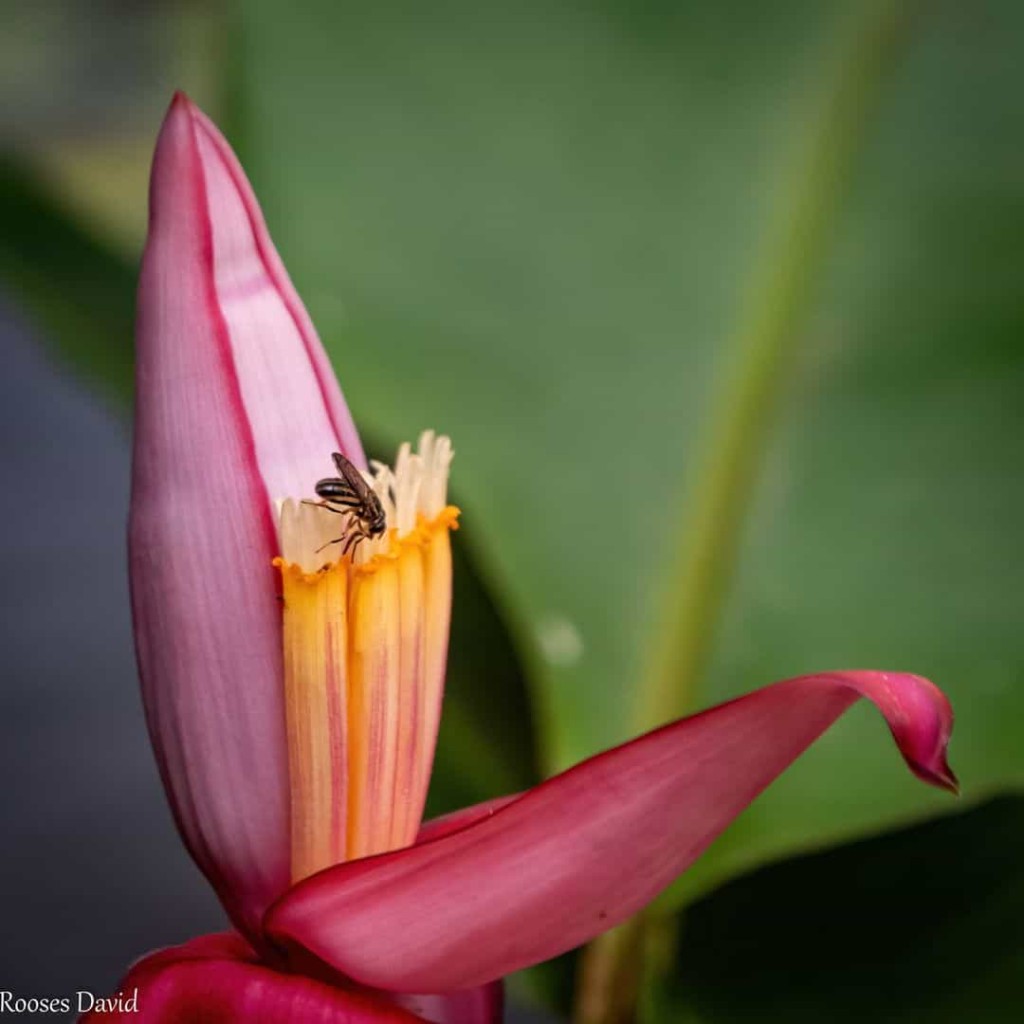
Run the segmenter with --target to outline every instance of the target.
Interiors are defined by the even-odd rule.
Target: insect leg
[[[349,536],[343,549],[342,553],[343,555],[351,551],[353,555],[359,543],[367,537],[361,529],[355,529]]]

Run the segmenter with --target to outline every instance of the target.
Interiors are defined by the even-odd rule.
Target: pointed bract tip
[[[169,122],[191,123],[203,117],[201,110],[184,90],[179,89],[174,91],[164,119],[165,124]]]
[[[960,796],[961,792],[961,788],[958,778],[948,764],[944,758],[938,771],[934,772],[932,776],[932,780],[934,784],[946,790],[956,796]]]

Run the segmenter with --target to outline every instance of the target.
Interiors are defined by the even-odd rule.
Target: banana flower
[[[672,724],[592,758],[528,791],[421,824],[441,706],[451,595],[450,533],[459,514],[446,500],[451,444],[430,432],[400,450],[394,468],[367,465],[351,416],[315,330],[278,256],[243,170],[219,131],[186,97],[177,95],[162,127],[152,168],[150,221],[138,295],[137,387],[130,524],[130,575],[137,650],[148,729],[180,837],[219,897],[234,929],[151,954],[132,968],[121,988],[138,995],[131,1021],[429,1021],[482,1024],[500,1019],[502,977],[583,943],[639,910],[691,863],[743,808],[861,696],[878,706],[909,769],[929,784],[956,789],[944,755],[953,720],[947,700],[931,682],[911,675],[869,671],[832,672],[783,681]],[[358,502],[339,509],[318,503],[316,488],[336,451],[359,470],[386,514],[387,531],[348,548],[334,542],[360,523]]]

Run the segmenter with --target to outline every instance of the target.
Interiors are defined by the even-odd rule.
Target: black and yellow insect
[[[343,454],[335,452],[332,457],[339,476],[322,479],[315,484],[315,492],[321,500],[317,505],[335,513],[348,516],[348,521],[341,536],[325,544],[320,550],[330,545],[339,543],[343,544],[342,555],[354,549],[361,540],[380,537],[385,533],[387,526],[385,511],[378,496],[369,486],[358,469]]]

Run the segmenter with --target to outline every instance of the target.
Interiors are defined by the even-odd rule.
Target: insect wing
[[[379,497],[352,463],[340,453],[333,453],[332,457],[340,478],[320,481],[316,488],[317,494],[323,499],[348,506],[360,524],[359,537],[378,537],[386,531],[386,515]]]
[[[362,475],[356,467],[340,453],[333,453],[332,457],[340,477],[344,480],[355,496],[365,500],[370,490]]]

